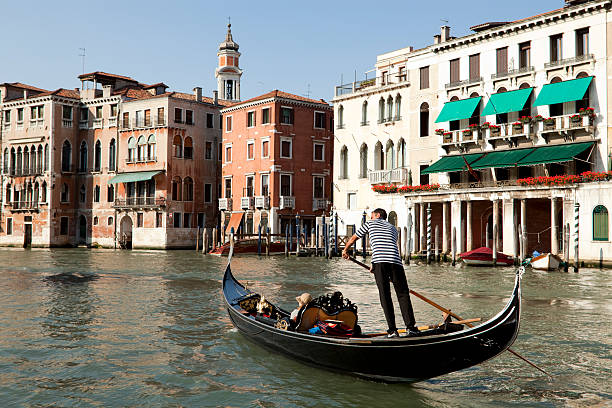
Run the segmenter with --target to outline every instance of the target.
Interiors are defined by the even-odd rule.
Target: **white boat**
[[[559,257],[550,253],[544,253],[536,257],[532,258],[531,262],[530,262],[533,269],[544,270],[554,270],[558,269],[562,261]]]

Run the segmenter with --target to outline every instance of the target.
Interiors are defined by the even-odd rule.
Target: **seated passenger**
[[[290,316],[291,320],[295,322],[301,309],[305,306],[310,302],[312,301],[312,296],[308,293],[304,293],[299,296],[295,298],[298,303],[298,307],[292,311]]]

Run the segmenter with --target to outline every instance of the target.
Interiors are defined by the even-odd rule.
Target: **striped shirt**
[[[396,227],[385,220],[378,219],[368,221],[360,227],[356,234],[359,239],[364,239],[366,233],[369,233],[371,248],[372,246],[372,263],[395,263],[403,266],[400,256],[398,246],[398,235]]]

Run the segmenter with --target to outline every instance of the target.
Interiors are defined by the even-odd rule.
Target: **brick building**
[[[219,201],[224,232],[228,233],[232,226],[247,234],[256,233],[258,224],[270,228],[272,233],[283,232],[289,223],[294,223],[297,215],[303,227],[310,228],[314,227],[314,219],[329,210],[331,195],[331,163],[333,155],[333,110],[326,101],[305,98],[276,90],[239,103],[234,104],[222,110],[224,122],[222,156],[222,197]]]

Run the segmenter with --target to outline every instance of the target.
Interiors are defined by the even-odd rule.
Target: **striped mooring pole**
[[[431,246],[432,248],[431,241],[432,236],[431,219],[431,205],[430,202],[427,206],[426,212],[427,218],[427,264],[429,264],[431,259]]]
[[[574,248],[575,252],[574,253],[574,272],[578,272],[579,268],[579,211],[580,205],[577,201],[574,206],[575,214],[575,229]]]

